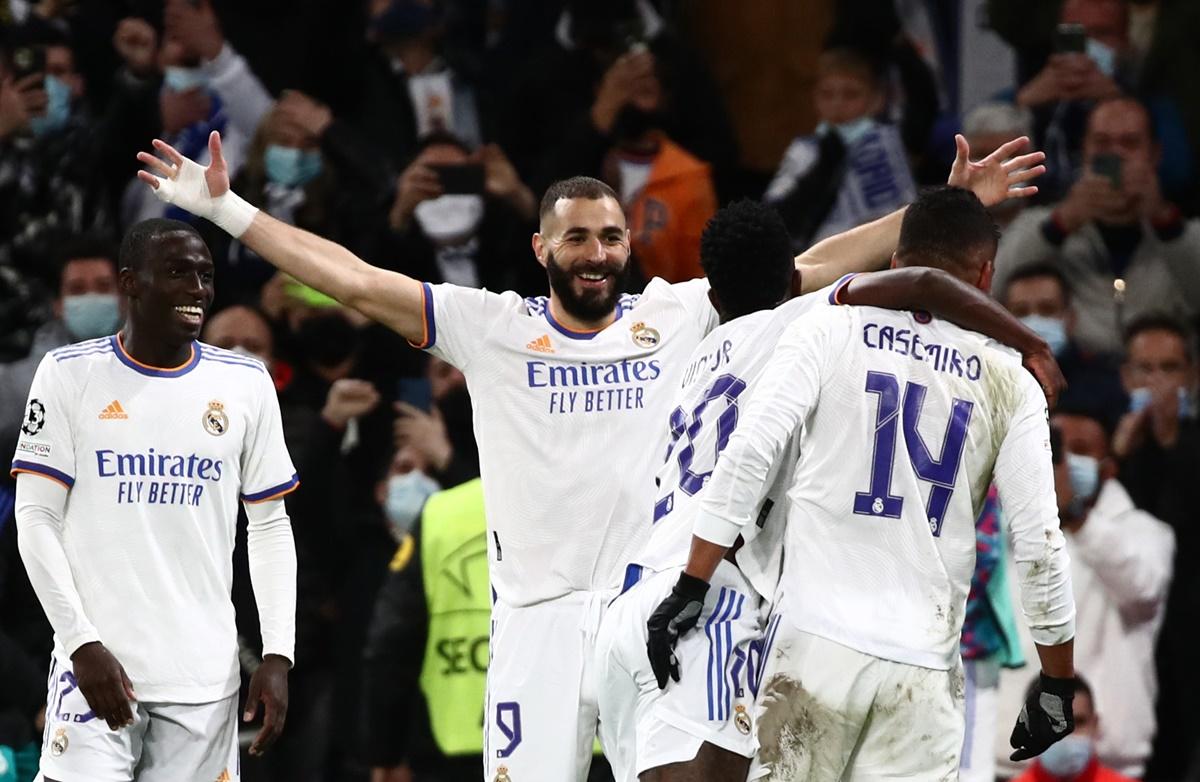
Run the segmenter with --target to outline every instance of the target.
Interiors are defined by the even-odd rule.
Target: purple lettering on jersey
[[[863,344],[869,348],[893,353],[930,364],[935,371],[974,381],[980,380],[982,373],[982,360],[974,354],[965,355],[952,346],[923,341],[919,333],[908,329],[894,329],[890,326],[867,322],[863,327]]]
[[[495,721],[502,734],[509,741],[506,746],[497,750],[496,755],[499,759],[511,756],[522,740],[521,715],[519,702],[499,702],[496,707]]]
[[[940,457],[934,458],[918,429],[927,390],[926,386],[911,381],[906,383],[903,401],[902,428],[910,463],[917,478],[933,485],[926,507],[926,516],[932,535],[939,536],[954,489],[965,446],[967,432],[974,406],[970,401],[954,398]],[[870,491],[855,493],[854,514],[899,518],[903,507],[903,498],[890,495],[897,434],[897,421],[900,404],[898,379],[892,374],[872,371],[867,374],[866,391],[879,396],[874,436],[874,451],[870,479]]]

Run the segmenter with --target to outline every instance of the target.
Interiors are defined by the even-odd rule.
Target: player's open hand
[[[682,572],[672,591],[659,605],[648,620],[647,652],[659,689],[665,689],[669,677],[679,683],[680,675],[678,661],[674,653],[675,644],[679,637],[695,627],[702,612],[704,599],[710,586],[706,581]]]
[[[258,669],[252,676],[243,716],[244,721],[249,722],[256,717],[261,703],[264,708],[263,725],[255,737],[249,749],[250,755],[261,756],[280,736],[284,727],[288,705],[288,685],[287,678],[291,663],[283,656],[267,654]]]
[[[970,161],[970,149],[965,137],[960,134],[955,137],[957,154],[946,184],[970,190],[978,197],[985,207],[992,207],[1009,198],[1028,198],[1039,192],[1036,186],[1024,184],[1045,173],[1046,169],[1041,163],[1045,160],[1045,154],[1039,151],[1018,155],[1030,142],[1028,137],[1023,136],[1006,143],[982,160],[976,162]]]
[[[1010,738],[1010,744],[1016,750],[1010,755],[1010,760],[1019,761],[1037,756],[1074,730],[1073,710],[1074,684],[1073,679],[1052,677],[1042,674],[1028,696]]]
[[[71,658],[77,685],[95,716],[105,721],[111,729],[115,731],[133,723],[134,719],[131,702],[136,700],[132,685],[122,666],[101,642],[91,642],[79,647]]]
[[[137,159],[151,170],[138,172],[138,178],[151,187],[154,193],[159,199],[185,209],[199,216],[211,219],[220,197],[231,189],[226,162],[223,157],[220,136],[217,131],[212,131],[209,138],[210,166],[203,167],[179,153],[174,147],[159,139],[154,139],[152,145],[162,158],[148,152],[138,152]]]

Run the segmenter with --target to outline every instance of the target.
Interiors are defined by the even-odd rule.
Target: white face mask
[[[1114,77],[1116,66],[1116,52],[1112,47],[1089,37],[1086,43],[1086,51],[1087,55],[1104,75],[1110,78]]]
[[[431,241],[437,244],[452,244],[460,242],[473,235],[483,218],[484,208],[483,198],[477,194],[461,194],[459,195],[445,195],[419,203],[414,210],[414,216],[421,229]]]
[[[407,473],[389,477],[384,508],[393,537],[398,541],[402,540],[408,533],[419,516],[426,499],[441,488],[438,483],[418,470],[414,470]]]

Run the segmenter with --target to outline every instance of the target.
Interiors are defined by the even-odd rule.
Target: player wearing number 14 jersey
[[[778,780],[955,779],[964,727],[958,648],[963,612],[974,564],[974,519],[991,480],[995,481],[1011,525],[1025,613],[1041,655],[1043,675],[1012,736],[1020,758],[1037,754],[1069,731],[1074,607],[1054,496],[1045,400],[1015,354],[980,335],[927,316],[870,308],[840,307],[814,310],[786,328],[701,499],[691,554],[678,588],[658,608],[672,622],[685,628],[696,603],[688,589],[711,578],[726,549],[755,521],[770,472],[791,438],[800,436],[800,456],[789,488],[783,571],[772,609],[779,622],[767,657],[756,717],[760,767],[750,777]],[[900,266],[935,265],[986,291],[996,244],[993,223],[976,199],[963,191],[947,189],[924,194],[905,216],[895,262]]]
[[[913,268],[844,278],[829,288],[779,304],[799,289],[799,275],[793,270],[787,232],[774,210],[755,202],[739,202],[720,211],[709,223],[702,238],[702,260],[722,322],[693,352],[677,385],[674,409],[662,424],[669,428],[670,446],[656,477],[656,500],[644,523],[652,529],[649,544],[628,567],[623,594],[610,605],[596,640],[601,739],[618,782],[631,782],[650,769],[659,769],[660,779],[699,778],[674,776],[685,764],[706,780],[744,779],[755,745],[752,717],[762,660],[765,599],[773,595],[779,571],[784,500],[796,454],[778,460],[754,521],[741,532],[745,543],[734,560],[720,562],[698,618],[702,630],[679,641],[672,661],[655,665],[647,655],[647,620],[664,595],[670,592],[686,562],[697,510],[715,463],[731,437],[782,330],[807,312],[845,302],[895,307],[923,305],[952,318],[961,318],[1023,346],[1029,341],[1012,319],[982,294],[940,271]]]

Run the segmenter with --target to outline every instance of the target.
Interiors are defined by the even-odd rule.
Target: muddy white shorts
[[[668,764],[693,760],[704,741],[748,758],[754,755],[753,706],[762,656],[762,618],[759,598],[736,566],[722,560],[715,573],[697,627],[680,638],[674,651],[680,667],[680,682],[669,681],[665,691],[658,688],[646,651],[648,618],[675,585],[682,567],[644,576],[611,604],[600,629],[596,650],[599,681],[600,739],[618,782],[636,782],[639,773]]]
[[[236,782],[240,779],[238,736],[238,697],[237,693],[219,701],[201,704],[182,704],[139,702],[133,703],[134,724],[113,732],[103,720],[94,716],[77,686],[70,661],[52,658],[45,728],[41,752],[39,782],[47,778],[62,782]]]
[[[760,750],[748,778],[778,781],[863,782],[870,780],[957,780],[964,730],[962,669],[937,670],[881,659],[795,629],[783,618],[768,654],[756,717]]]

